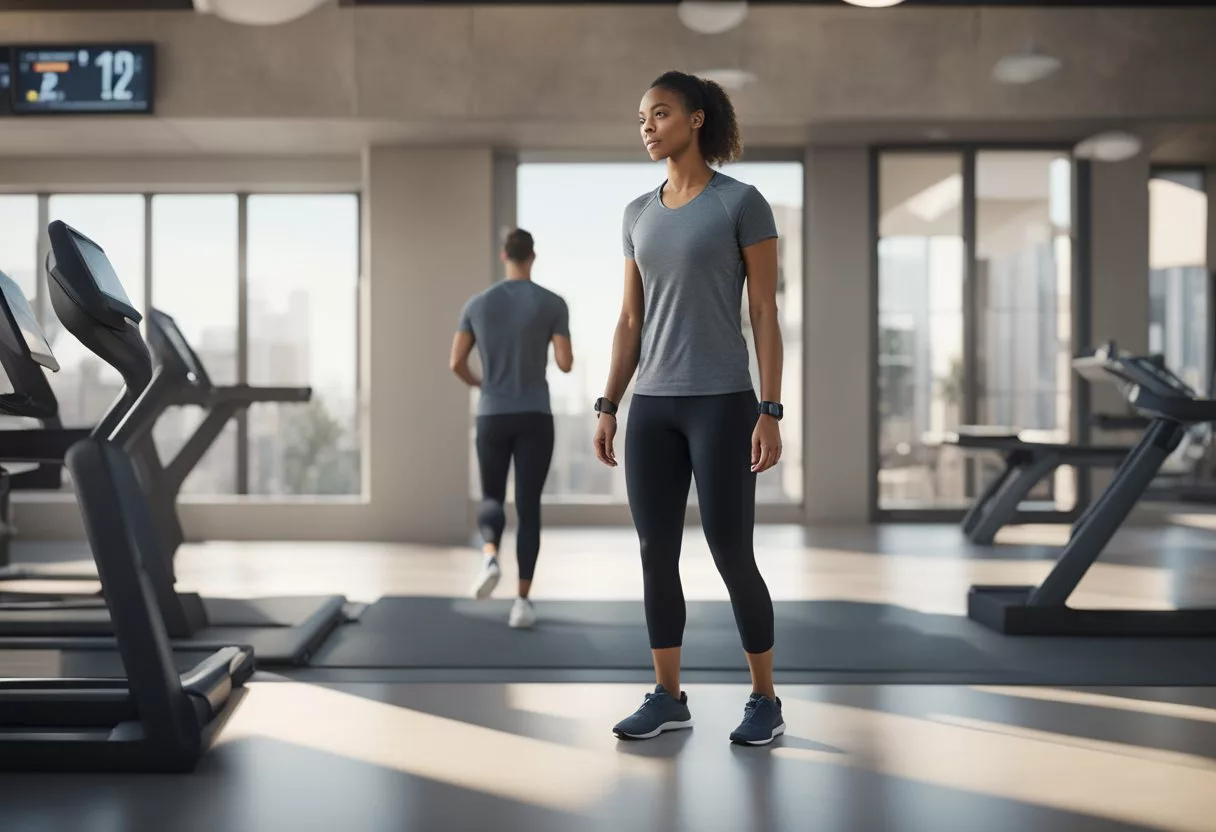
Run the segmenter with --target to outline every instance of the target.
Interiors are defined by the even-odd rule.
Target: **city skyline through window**
[[[240,453],[237,420],[231,421],[183,486],[185,493],[220,495],[241,492],[238,464],[246,460],[245,493],[264,495],[359,495],[362,487],[357,408],[357,290],[359,263],[358,198],[355,194],[282,195],[256,194],[246,197],[247,357],[246,377],[251,385],[311,386],[310,404],[256,405],[248,412],[246,452]],[[236,194],[134,194],[52,195],[47,198],[48,218],[64,220],[103,246],[134,305],[143,312],[149,291],[154,307],[174,317],[216,385],[234,384],[240,378],[238,330],[239,296],[239,199]],[[45,279],[37,265],[39,196],[0,197],[0,219],[8,219],[0,263],[38,308],[62,371],[50,376],[65,426],[91,427],[122,389],[119,375],[62,329],[49,303],[34,300]],[[154,434],[161,456],[171,457],[193,432],[203,415],[197,408],[171,408],[158,422]],[[151,246],[145,247],[145,206],[150,206]],[[145,250],[152,256],[145,270]]]

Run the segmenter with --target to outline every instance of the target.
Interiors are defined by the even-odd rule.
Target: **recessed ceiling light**
[[[1006,84],[1020,85],[1032,83],[1043,79],[1053,74],[1061,68],[1062,62],[1059,58],[1039,52],[1031,43],[1021,52],[1003,56],[993,67],[992,76],[995,81]]]

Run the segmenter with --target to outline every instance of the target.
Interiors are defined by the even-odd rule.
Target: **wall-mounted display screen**
[[[10,96],[12,111],[17,114],[101,113],[106,114],[134,113],[148,114],[153,111],[154,46],[147,44],[116,45],[111,44],[86,44],[74,46],[11,46],[10,73]]]

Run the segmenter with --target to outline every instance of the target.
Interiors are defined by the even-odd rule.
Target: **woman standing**
[[[777,235],[772,209],[758,190],[709,167],[739,158],[741,143],[733,106],[721,86],[677,71],[659,76],[643,97],[639,114],[641,136],[651,160],[667,160],[664,184],[632,201],[624,211],[623,241],[626,264],[622,311],[614,335],[610,373],[603,397],[597,401],[596,453],[601,462],[615,467],[616,409],[636,369],[625,451],[627,493],[641,548],[647,625],[657,684],[636,712],[613,727],[618,738],[641,739],[693,725],[686,694],[680,687],[680,653],[686,613],[678,565],[690,480],[695,477],[704,532],[716,565],[727,586],[753,683],[742,722],[729,736],[734,743],[766,745],[785,730],[780,701],[773,688],[774,613],[770,594],[754,558],[753,537],[756,475],[772,467],[780,457],[782,346],[776,301]],[[760,372],[761,401],[757,401],[749,371],[749,356],[739,317],[745,286]]]

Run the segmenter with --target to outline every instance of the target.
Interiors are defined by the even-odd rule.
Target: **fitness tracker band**
[[[594,409],[597,414],[615,415],[618,409],[617,404],[603,397],[595,399]]]
[[[779,421],[783,418],[783,405],[777,402],[761,401],[759,404],[759,413],[763,415],[769,415]]]

